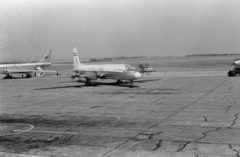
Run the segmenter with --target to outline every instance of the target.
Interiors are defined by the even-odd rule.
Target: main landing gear
[[[94,84],[90,81],[92,80],[87,79],[85,83],[85,86],[90,86]]]
[[[117,84],[119,84],[123,83],[123,81],[119,79],[119,80],[116,81]]]
[[[27,73],[29,74],[26,74],[25,78],[31,78],[32,77],[31,74]],[[24,77],[23,73],[22,76],[23,77]]]

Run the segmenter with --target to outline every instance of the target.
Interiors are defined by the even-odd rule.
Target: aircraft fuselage
[[[133,80],[137,79],[141,77],[141,74],[133,67],[129,65],[123,64],[112,64],[94,65],[85,65],[81,64],[74,68],[73,71],[78,73],[81,75],[82,73],[91,72],[97,75],[100,79],[102,75],[102,79],[108,79],[125,80]]]
[[[8,64],[0,65],[0,69],[16,68],[22,68],[29,67],[33,67],[33,69],[38,70],[37,68],[39,67],[43,69],[51,65],[51,63],[24,63],[22,64]]]

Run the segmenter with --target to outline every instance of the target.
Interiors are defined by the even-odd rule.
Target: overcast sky
[[[77,48],[80,58],[127,56],[179,56],[192,54],[223,53],[240,53],[240,0],[0,0],[0,61],[25,60],[39,60],[49,49],[53,50],[52,60],[67,59],[71,59],[73,46]]]

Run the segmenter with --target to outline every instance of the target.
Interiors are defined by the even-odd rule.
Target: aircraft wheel
[[[93,84],[91,82],[87,82],[86,81],[85,86],[91,86]]]
[[[26,78],[30,78],[30,74],[29,76],[27,73]]]
[[[117,80],[116,83],[119,84],[123,83],[123,81],[121,80]]]
[[[229,71],[228,74],[229,77],[233,77],[237,75],[236,74],[234,71]]]

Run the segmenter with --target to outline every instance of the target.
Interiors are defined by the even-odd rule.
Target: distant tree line
[[[209,57],[214,56],[239,56],[240,54],[195,54],[193,55],[186,55],[186,57],[204,57],[202,56],[206,57],[211,56]]]

